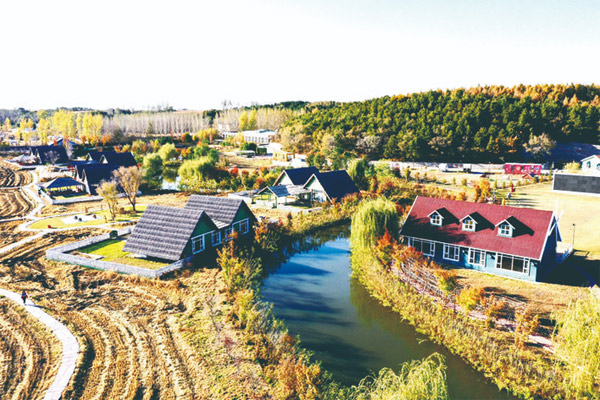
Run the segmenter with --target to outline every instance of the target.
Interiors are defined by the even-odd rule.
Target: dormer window
[[[465,231],[475,231],[475,222],[472,218],[468,217],[469,218],[465,218],[462,222],[462,229]]]
[[[501,223],[498,227],[498,235],[501,236],[508,237],[512,237],[512,235],[513,229],[511,225],[505,222],[503,223]]]
[[[440,226],[442,225],[442,218],[439,214],[435,213],[431,215],[430,220],[431,225]]]

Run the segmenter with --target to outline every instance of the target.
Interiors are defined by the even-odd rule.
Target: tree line
[[[289,150],[311,155],[313,159],[343,159],[358,156],[374,159],[383,158],[414,161],[433,159],[440,161],[502,161],[522,160],[527,144],[548,141],[598,143],[600,139],[600,85],[542,85],[530,86],[520,85],[515,87],[491,86],[443,91],[437,90],[403,96],[388,96],[360,102],[344,103],[299,115],[285,123],[281,131],[283,144]]]

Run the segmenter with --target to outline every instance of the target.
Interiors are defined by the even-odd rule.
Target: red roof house
[[[549,211],[459,201],[424,197],[417,197],[400,232],[408,244],[439,261],[498,274],[529,280],[539,280],[543,274],[542,270],[549,268],[556,262],[556,243],[561,239],[554,213]]]

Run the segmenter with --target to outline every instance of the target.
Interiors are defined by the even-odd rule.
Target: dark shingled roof
[[[214,230],[216,227],[203,211],[153,205],[149,205],[136,225],[122,251],[173,261],[181,259],[184,250],[197,226],[203,217]]]
[[[192,195],[189,199],[184,209],[192,209],[206,212],[216,225],[220,228],[231,225],[234,221],[236,214],[241,207],[245,207],[249,213],[249,214],[253,216],[253,214],[245,202],[241,199],[228,198],[212,196]]]
[[[65,164],[68,160],[68,156],[66,150],[63,146],[43,145],[45,146],[31,146],[32,155],[37,156],[40,160],[40,164],[46,164],[51,163],[51,153],[55,153],[56,157],[54,164]]]
[[[274,184],[276,186],[279,184],[284,175],[287,175],[294,185],[304,185],[313,174],[319,174],[319,170],[315,167],[303,167],[305,168],[300,168],[284,170],[277,179]]]
[[[256,194],[260,194],[264,192],[269,191],[277,197],[282,197],[293,196],[310,192],[299,185],[278,185],[276,186],[270,186],[263,188]]]
[[[100,160],[103,154],[103,152],[97,151],[89,151],[87,156],[86,159],[90,159],[96,161],[96,162],[100,162]]]
[[[304,186],[305,188],[313,179],[317,179],[323,188],[330,200],[334,199],[339,200],[350,194],[359,193],[359,190],[351,178],[345,170],[338,170],[315,174],[308,180]]]
[[[75,179],[67,177],[60,177],[44,184],[43,185],[45,188],[50,189],[66,187],[77,186],[83,187],[85,185],[80,182],[75,180]]]
[[[76,168],[77,166],[92,165],[97,165],[98,163],[97,161],[91,160],[71,160],[67,162],[67,166],[72,168]]]
[[[82,175],[82,179],[84,182],[87,178],[87,181],[91,195],[96,195],[97,193],[96,189],[102,181],[109,181],[113,179],[113,172],[119,168],[118,166],[110,164],[96,164],[98,165],[80,166],[83,170]]]
[[[120,166],[126,167],[137,166],[137,163],[132,153],[128,152],[119,153],[112,151],[107,152],[103,152],[101,158],[100,162],[107,164],[114,164]]]

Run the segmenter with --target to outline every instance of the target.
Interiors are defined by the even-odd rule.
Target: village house
[[[584,173],[595,174],[600,174],[600,155],[592,155],[592,156],[585,158],[581,160],[581,168]]]
[[[214,248],[231,239],[234,232],[243,237],[252,234],[256,218],[244,201],[240,200],[220,197],[195,195],[190,197],[184,209],[171,207],[151,205],[147,207],[124,246],[123,250],[144,257],[148,257],[173,261],[188,258],[201,253],[210,248]]]
[[[123,152],[119,153],[115,151],[90,151],[87,155],[84,160],[87,161],[94,161],[100,164],[111,164],[125,167],[136,166],[137,164],[136,160],[131,152]]]
[[[86,192],[91,195],[97,195],[97,189],[103,181],[110,181],[114,179],[114,173],[119,167],[118,165],[108,164],[88,164],[86,165],[77,165],[75,168],[75,178],[83,184],[84,184]]]
[[[439,262],[478,270],[498,275],[532,281],[542,281],[561,258],[557,251],[557,245],[561,238],[555,214],[549,211],[423,197],[417,197],[412,206],[400,234],[408,245]]]
[[[359,190],[345,170],[332,171],[322,173],[315,167],[306,167],[304,168],[289,169],[282,172],[273,185],[262,189],[258,191],[255,198],[257,202],[271,205],[275,208],[281,205],[310,205],[316,202],[326,202],[339,201],[346,196],[351,194],[358,193]]]

